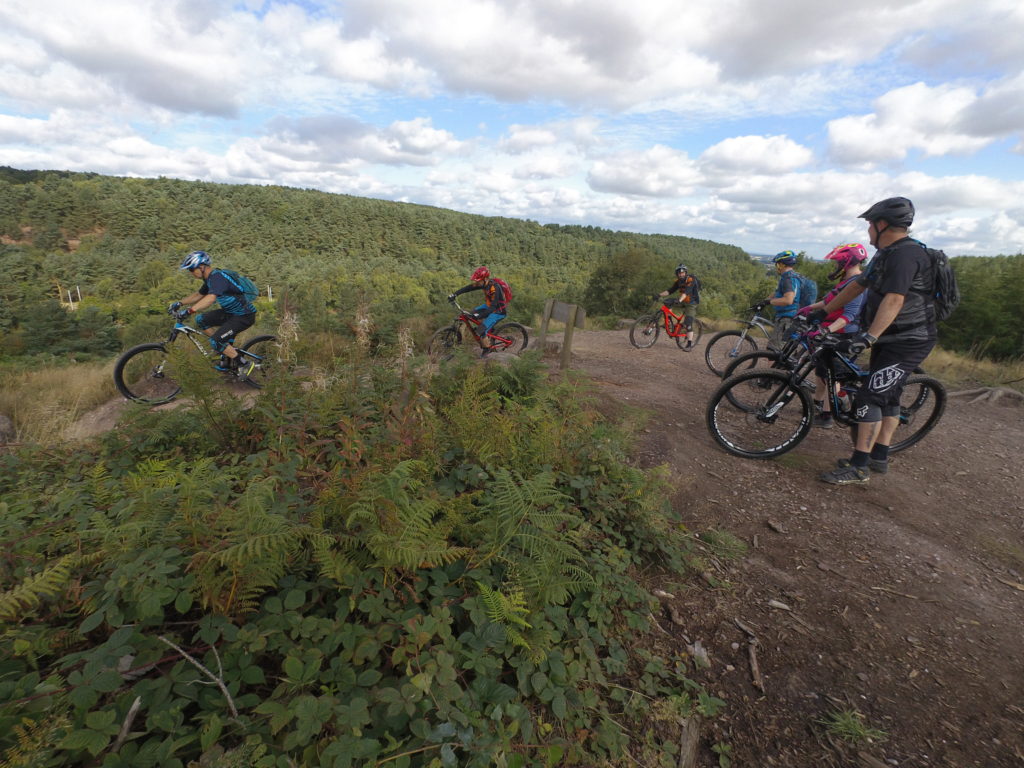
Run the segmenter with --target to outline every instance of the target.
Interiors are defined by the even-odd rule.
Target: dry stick
[[[141,697],[137,696],[130,707],[116,739],[111,748],[111,753],[117,753],[128,735],[131,727],[141,705],[142,701]]]
[[[177,645],[162,636],[158,636],[159,641],[160,640],[181,654],[187,660],[200,670],[216,684],[217,684],[227,701],[233,720],[241,725],[239,718],[239,714],[231,696],[223,680],[217,677],[201,663]]]
[[[680,753],[677,768],[693,768],[696,764],[700,739],[700,723],[696,717],[692,716],[682,721],[683,726],[680,741]]]
[[[759,667],[756,648],[757,643],[756,640],[751,640],[748,645],[748,652],[751,669],[753,685],[763,693],[765,692],[765,685]]]

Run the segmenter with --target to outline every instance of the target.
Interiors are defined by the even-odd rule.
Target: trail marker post
[[[548,326],[550,319],[565,323],[565,327],[560,358],[560,369],[564,370],[569,367],[571,360],[571,344],[575,328],[585,328],[586,313],[583,308],[573,304],[569,304],[552,299],[546,299],[540,330],[540,342],[543,350],[546,340]]]

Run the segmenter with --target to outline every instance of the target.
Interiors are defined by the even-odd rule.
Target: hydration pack
[[[931,261],[933,273],[933,291],[929,294],[932,299],[937,321],[944,321],[949,317],[960,303],[961,297],[955,273],[946,254],[941,250],[930,248],[919,241],[915,241],[925,250]]]
[[[795,303],[799,309],[811,305],[817,301],[818,289],[817,283],[812,279],[799,273],[794,272],[793,277],[797,283],[798,289]]]
[[[252,280],[232,270],[226,269],[216,269],[231,283],[236,287],[245,300],[251,304],[259,295],[259,289]]]
[[[507,282],[500,278],[494,277],[493,276],[492,281],[501,287],[504,297],[506,308],[512,299],[512,291]]]

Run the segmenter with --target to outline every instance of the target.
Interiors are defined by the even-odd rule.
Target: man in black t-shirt
[[[672,286],[658,294],[661,297],[667,297],[674,293],[679,292],[677,303],[684,316],[684,321],[686,344],[686,349],[691,349],[693,344],[692,338],[692,325],[700,299],[699,294],[700,282],[696,276],[690,274],[687,266],[680,264],[675,271],[676,279]]]
[[[889,446],[899,422],[901,396],[907,377],[929,354],[936,342],[936,318],[932,297],[935,276],[931,260],[924,248],[908,233],[915,211],[912,202],[903,196],[879,201],[859,217],[867,220],[870,241],[878,250],[864,273],[821,309],[811,315],[812,320],[844,305],[867,290],[860,323],[861,331],[840,342],[837,351],[853,355],[870,347],[869,378],[858,391],[853,407],[858,423],[855,449],[850,459],[839,459],[837,468],[820,476],[823,481],[841,485],[867,482],[871,473],[883,474],[888,471]]]

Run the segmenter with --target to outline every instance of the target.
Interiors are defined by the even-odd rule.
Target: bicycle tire
[[[497,353],[506,353],[517,355],[527,347],[529,339],[527,329],[520,324],[515,322],[507,322],[499,324],[490,331],[490,335],[499,337],[510,342],[509,344],[496,345],[494,351]]]
[[[253,360],[255,364],[251,369],[246,365],[244,369],[246,376],[246,383],[253,388],[261,389],[269,373],[282,362],[280,358],[276,353],[276,337],[272,335],[260,335],[250,340],[242,346],[240,351],[258,358]]]
[[[737,330],[726,330],[715,334],[709,342],[705,350],[705,361],[709,369],[718,376],[722,377],[726,367],[730,361],[746,353],[757,351],[758,346],[755,340],[747,333]]]
[[[180,393],[181,388],[172,372],[168,370],[168,351],[165,343],[146,343],[134,347],[126,351],[116,362],[113,374],[115,386],[124,397],[135,402],[151,405],[156,405],[170,402]]]
[[[713,438],[727,453],[744,458],[763,459],[772,458],[790,451],[804,439],[811,430],[813,410],[810,394],[801,387],[791,385],[789,373],[772,370],[752,370],[734,376],[723,382],[710,398],[705,413],[707,427]],[[727,394],[736,386],[763,392],[755,407],[737,408]],[[750,383],[755,380],[760,382],[757,387],[750,387]]]
[[[687,339],[681,335],[675,337],[676,344],[682,351],[687,352],[693,351],[698,345],[702,337],[704,330],[704,324],[698,319],[694,317],[690,332],[692,344],[688,347],[686,346]]]
[[[630,343],[635,347],[639,349],[651,348],[657,340],[661,328],[660,324],[662,315],[658,314],[650,314],[639,317],[634,323],[629,332]]]
[[[455,350],[462,344],[462,336],[459,328],[448,326],[437,331],[433,334],[427,345],[427,354],[433,361],[440,362],[449,360],[454,356]]]
[[[934,429],[944,413],[947,402],[947,392],[943,384],[934,378],[924,375],[911,375],[908,379],[901,397],[901,406],[900,423],[895,432],[890,447],[890,453],[899,452],[915,445]]]
[[[765,364],[771,367],[775,367],[780,358],[780,353],[772,350],[757,350],[757,351],[746,353],[729,362],[724,371],[722,379],[726,379],[737,374]]]

